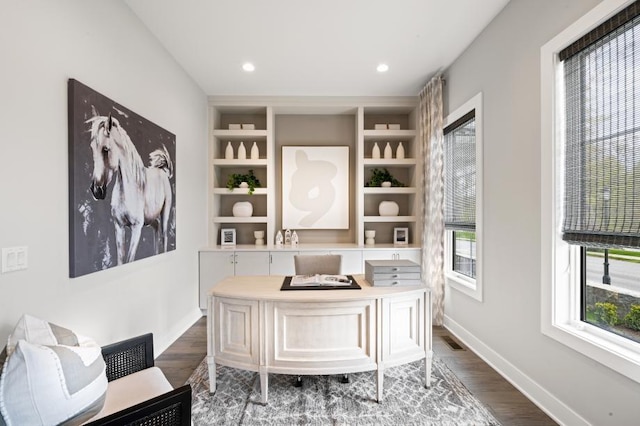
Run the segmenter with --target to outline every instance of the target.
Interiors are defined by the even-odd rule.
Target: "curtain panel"
[[[444,215],[443,138],[443,110],[442,95],[443,79],[441,75],[437,75],[430,80],[420,93],[419,118],[420,143],[423,162],[423,197],[422,264],[422,274],[432,292],[433,325],[442,325],[444,316]]]

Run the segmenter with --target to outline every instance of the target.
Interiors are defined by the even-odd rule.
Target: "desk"
[[[353,276],[362,288],[358,290],[316,290],[280,291],[284,276],[232,276],[221,281],[210,290],[208,297],[207,340],[210,394],[216,391],[216,364],[260,373],[262,402],[266,404],[268,396],[268,374],[315,375],[343,374],[377,370],[377,400],[382,402],[384,369],[423,359],[425,363],[425,387],[430,385],[432,356],[431,295],[429,290],[422,286],[386,287],[373,287],[360,275]]]

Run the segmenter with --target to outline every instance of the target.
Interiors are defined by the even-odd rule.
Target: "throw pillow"
[[[25,314],[20,319],[12,332],[9,336],[7,344],[7,356],[10,356],[19,340],[24,340],[33,343],[52,346],[56,345],[77,346],[99,346],[92,339],[79,335],[70,330],[35,317]]]
[[[8,426],[38,424],[79,424],[89,419],[99,412],[104,404],[107,387],[107,380],[105,372],[105,366],[100,347],[79,347],[58,345],[49,346],[30,343],[19,339],[12,354],[7,358],[0,381],[0,411]]]

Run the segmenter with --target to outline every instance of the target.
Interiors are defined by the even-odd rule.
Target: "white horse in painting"
[[[169,179],[173,176],[173,164],[165,146],[152,152],[149,156],[149,167],[145,166],[132,141],[116,119],[110,116],[95,116],[85,122],[91,124],[91,147],[94,165],[90,189],[95,199],[102,200],[106,198],[108,185],[115,176],[111,202],[111,212],[114,220],[118,265],[135,260],[137,250],[143,226],[152,226],[155,231],[155,252],[159,253],[159,243],[161,242],[166,253],[168,241],[168,226],[173,198]],[[125,252],[125,227],[130,227],[131,235],[128,251]]]

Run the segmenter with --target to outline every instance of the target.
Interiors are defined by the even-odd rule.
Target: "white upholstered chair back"
[[[333,275],[341,273],[341,255],[294,255],[295,275],[331,274]]]

